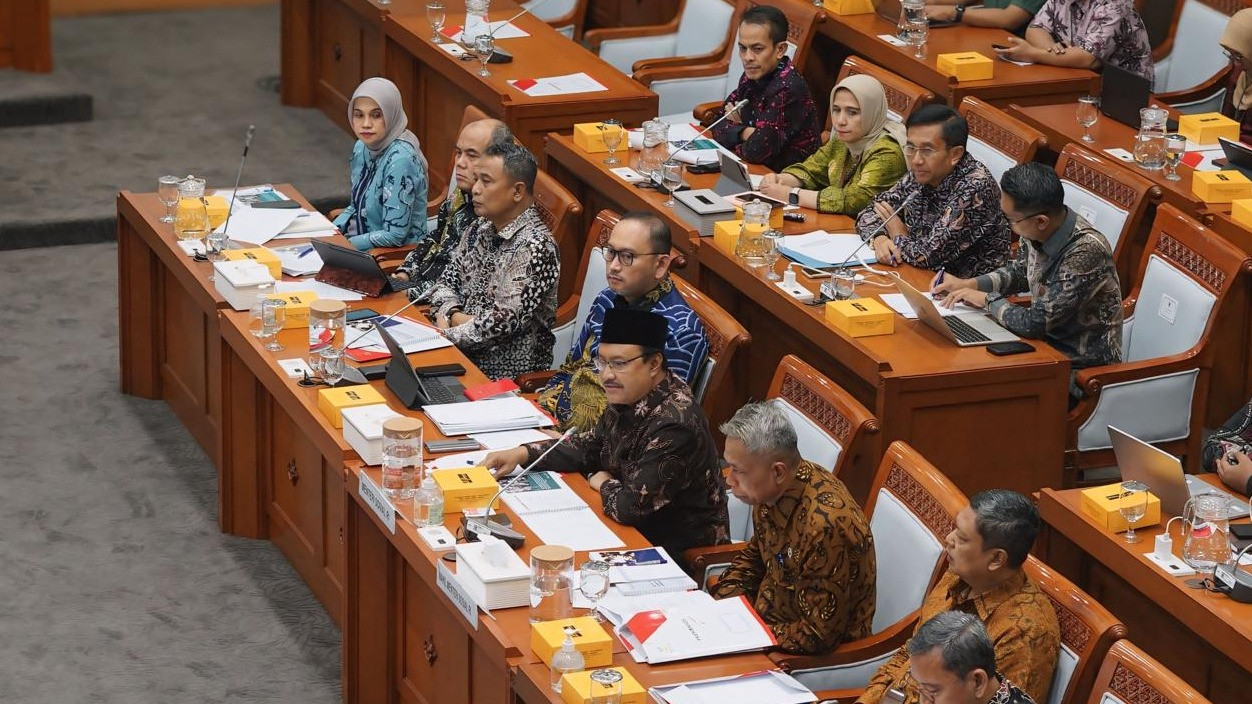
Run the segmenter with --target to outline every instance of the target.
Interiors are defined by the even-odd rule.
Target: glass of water
[[[214,262],[222,261],[224,254],[224,250],[228,247],[229,241],[228,236],[225,232],[221,232],[214,230],[210,230],[205,234],[204,241],[206,258],[209,262],[211,267]],[[216,280],[212,269],[207,281],[212,282]]]
[[[1099,116],[1099,98],[1095,96],[1081,96],[1079,100],[1076,113],[1076,117],[1077,121],[1084,129],[1082,140],[1089,143],[1094,142],[1094,138],[1090,135],[1090,128],[1098,122]]]
[[[599,560],[588,560],[581,565],[580,574],[579,590],[591,603],[591,616],[598,622],[603,620],[597,610],[598,601],[606,595],[610,584],[610,566],[608,562]]]
[[[286,316],[286,300],[265,298],[262,302],[262,331],[260,338],[268,341],[264,346],[265,350],[273,352],[281,351],[286,348],[278,340],[278,333],[284,328]]]
[[[432,2],[425,4],[426,16],[433,32],[432,41],[435,43],[442,43],[443,39],[440,32],[444,25],[446,17],[445,5],[441,2]]]
[[[1134,524],[1146,515],[1148,486],[1140,481],[1132,481],[1121,482],[1121,495],[1119,501],[1119,509],[1128,526],[1125,535],[1125,543],[1136,543],[1140,541],[1140,537],[1135,534]]]
[[[782,244],[783,232],[773,229],[767,229],[763,235],[765,242],[765,267],[766,273],[765,278],[770,281],[778,281],[782,278],[775,270],[776,264],[781,255],[779,248]]]
[[[178,186],[182,179],[176,176],[170,175],[163,175],[158,180],[158,199],[166,208],[166,214],[158,220],[163,223],[173,223],[175,219],[173,207],[178,203],[179,197]]]
[[[834,288],[834,298],[837,300],[848,300],[853,298],[855,294],[855,273],[847,267],[837,269],[832,272],[832,281]]]
[[[923,14],[919,16],[912,17],[907,20],[906,31],[908,39],[908,43],[914,47],[914,56],[919,59],[923,59],[927,56],[925,46],[928,39],[929,29],[929,18]]]
[[[1182,180],[1177,171],[1182,156],[1185,151],[1186,143],[1186,137],[1176,133],[1166,134],[1164,143],[1165,147],[1165,179],[1173,181]]]
[[[323,382],[328,386],[334,387],[343,377],[345,364],[343,351],[333,347],[326,347],[319,351],[321,375]]]
[[[621,143],[625,133],[621,122],[616,119],[607,119],[602,122],[602,127],[601,127],[603,140],[609,154],[608,158],[603,162],[607,165],[616,165],[622,162],[616,158],[615,153]]]
[[[664,202],[665,207],[674,208],[676,204],[674,196],[675,191],[681,186],[683,178],[683,163],[670,159],[662,163],[659,169],[661,177],[661,185],[666,190],[669,195],[668,200]]]
[[[487,34],[479,34],[474,41],[474,50],[480,61],[480,68],[478,75],[482,77],[486,77],[491,75],[490,71],[486,68],[490,58],[494,51],[494,40],[492,36]]]

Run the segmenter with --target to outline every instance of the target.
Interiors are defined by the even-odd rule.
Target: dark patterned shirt
[[[1103,64],[1112,64],[1154,82],[1154,64],[1151,57],[1151,46],[1145,26],[1132,0],[1050,0],[1039,11],[1029,26],[1050,32],[1054,40],[1084,49]]]
[[[474,223],[475,217],[470,199],[460,189],[453,187],[450,194],[439,206],[436,226],[424,239],[418,242],[397,271],[408,275],[410,281],[415,282],[415,286],[407,290],[410,300],[418,299],[436,285],[452,254],[463,235]]]
[[[1009,224],[1000,207],[1000,190],[993,176],[981,162],[966,153],[937,188],[918,183],[912,173],[906,174],[896,185],[877,196],[857,217],[857,228],[864,239],[876,232],[887,233],[879,228],[883,221],[872,208],[875,203],[884,202],[894,211],[911,195],[916,194],[899,216],[908,229],[908,236],[900,238],[897,243],[905,263],[932,270],[944,267],[947,272],[962,278],[969,278],[1001,266],[1009,260],[1011,238]]]
[[[625,299],[606,288],[592,303],[587,319],[561,367],[538,395],[539,405],[557,418],[562,430],[572,427],[584,430],[591,428],[600,418],[606,405],[605,393],[599,376],[591,362],[598,353],[600,334],[605,313],[613,307],[631,307]],[[707,357],[709,345],[703,323],[667,277],[638,301],[633,307],[657,313],[667,319],[668,329],[664,353],[669,370],[689,384],[693,383]]]
[[[815,655],[832,651],[840,642],[871,636],[876,600],[876,558],[869,522],[842,482],[829,472],[806,460],[796,470],[794,484],[773,504],[753,507],[754,533],[711,592],[717,598],[746,595],[773,632],[782,651]]]
[[[976,616],[982,621],[994,646],[997,669],[1001,677],[1016,683],[1035,701],[1046,701],[1057,659],[1060,645],[1059,625],[1051,602],[1023,572],[1019,572],[1004,583],[981,596],[971,597],[968,586],[952,572],[945,573],[924,600],[919,616],[919,626],[943,611],[956,610]],[[909,656],[907,646],[901,646],[890,660],[879,669],[860,698],[857,704],[877,704],[889,688],[897,688],[905,693],[905,704],[917,704],[920,700],[919,688],[909,672]]]
[[[1224,463],[1226,452],[1225,444],[1229,443],[1245,453],[1252,453],[1252,415],[1252,400],[1239,409],[1219,428],[1208,434],[1203,442],[1201,466],[1204,470],[1218,472],[1218,462]],[[1252,495],[1252,476],[1249,476],[1244,486],[1231,486],[1231,488],[1241,492],[1246,496]]]
[[[536,469],[589,474],[602,470],[612,475],[600,488],[604,514],[621,524],[634,526],[653,544],[662,546],[673,556],[688,548],[728,542],[728,518],[726,492],[719,457],[705,415],[686,384],[670,372],[648,395],[633,405],[610,404],[593,429],[573,436],[546,456]],[[551,443],[546,442],[527,445],[528,463],[534,461]]]
[[[1005,266],[977,277],[976,284],[979,290],[1007,296],[1027,292],[1034,297],[1029,307],[1016,306],[1002,297],[988,302],[987,310],[1001,325],[1022,337],[1044,340],[1070,358],[1072,368],[1077,369],[1120,362],[1123,319],[1119,280],[1108,239],[1071,209],[1062,225],[1043,245],[1023,238],[1016,258]]]
[[[711,133],[716,140],[749,163],[762,164],[777,172],[790,165],[804,160],[821,146],[820,128],[816,105],[805,81],[788,57],[784,56],[775,70],[759,79],[751,80],[745,74],[725,102],[732,103],[745,99],[749,101],[739,112],[740,122],[724,121],[714,127]],[[741,139],[741,133],[748,126],[756,129],[747,140]],[[720,118],[724,111],[724,104],[709,117],[713,120]]]
[[[1035,704],[1035,700],[1032,698],[1006,678],[1000,677],[1000,684],[992,698],[988,702],[988,704]]]
[[[458,306],[473,320],[445,330],[446,337],[460,348],[479,369],[491,379],[512,378],[523,373],[547,369],[551,366],[554,338],[550,330],[554,322],[560,265],[555,242],[533,206],[498,232],[486,218],[478,218],[459,243],[431,296],[431,310],[441,315]]]

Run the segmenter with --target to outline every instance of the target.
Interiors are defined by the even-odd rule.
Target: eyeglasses
[[[629,267],[633,265],[636,257],[643,256],[657,256],[667,253],[637,253],[626,250],[616,250],[606,245],[603,249],[603,256],[607,264],[611,263],[615,258],[618,259],[623,267]]]
[[[1010,225],[1014,225],[1038,216],[1048,214],[1045,212],[1036,212],[1022,217],[1014,220],[1010,220]]]
[[[624,370],[627,365],[634,361],[644,358],[648,355],[645,353],[632,358],[621,360],[607,360],[602,357],[598,356],[592,360],[593,366],[598,373],[602,373],[607,370],[611,370],[615,373],[619,373]]]
[[[933,157],[936,153],[949,150],[950,146],[938,149],[930,147],[923,147],[919,148],[907,143],[903,148],[903,152],[907,157],[911,158],[916,155],[919,155],[926,159]]]
[[[1236,63],[1242,63],[1244,59],[1242,55],[1238,52],[1223,48],[1222,50],[1228,61]]]

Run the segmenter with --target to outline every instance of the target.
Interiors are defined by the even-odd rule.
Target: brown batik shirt
[[[604,514],[619,523],[636,527],[652,544],[662,546],[674,557],[689,548],[728,542],[728,518],[726,492],[719,457],[705,415],[684,381],[669,372],[646,397],[632,405],[610,404],[592,429],[572,436],[543,459],[536,469],[589,474],[602,470],[612,475],[600,488]],[[552,443],[544,442],[527,445],[528,463],[533,461]]]
[[[754,533],[711,592],[720,599],[746,594],[765,623],[770,626],[782,651],[815,655],[833,650],[839,643],[871,635],[876,599],[876,558],[869,522],[842,482],[817,465],[804,460],[796,471],[795,482],[774,504],[756,506],[753,511]]]
[[[1020,571],[1003,584],[980,596],[970,596],[968,585],[951,572],[946,572],[924,600],[918,622],[919,626],[942,611],[955,610],[977,616],[984,624],[994,647],[997,669],[1002,677],[1013,682],[1035,701],[1046,701],[1057,660],[1060,644],[1059,626],[1052,602]],[[890,687],[905,691],[905,704],[917,704],[920,700],[919,688],[909,671],[909,653],[903,645],[890,660],[877,671],[857,704],[878,704]]]

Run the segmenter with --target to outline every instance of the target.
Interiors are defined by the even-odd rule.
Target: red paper
[[[513,86],[523,91],[528,90],[536,85],[537,81],[534,79],[526,78],[528,79],[518,79],[513,82]]]
[[[1186,152],[1181,156],[1181,163],[1182,163],[1194,169],[1196,167],[1201,163],[1204,157],[1203,153],[1196,151]]]

